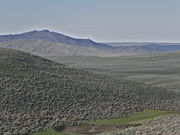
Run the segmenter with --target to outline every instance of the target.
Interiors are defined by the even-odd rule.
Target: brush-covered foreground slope
[[[136,82],[117,79],[111,76],[96,74],[68,67],[43,58],[26,53],[14,50],[1,48],[0,51],[0,135],[18,135],[30,133],[45,128],[59,128],[63,126],[77,124],[84,120],[91,120],[109,118],[116,118],[125,116],[132,112],[140,111],[146,108],[166,110],[173,110],[177,111],[180,110],[180,97],[179,93],[169,91],[161,88],[148,86]]]

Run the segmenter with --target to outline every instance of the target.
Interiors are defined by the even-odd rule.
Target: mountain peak
[[[104,49],[111,48],[109,45],[104,44],[95,42],[89,39],[81,39],[73,38],[69,36],[55,32],[50,31],[46,29],[42,30],[39,30],[41,31],[36,30],[20,34],[12,35],[8,35],[0,36],[0,42],[4,42],[9,41],[21,39],[26,40],[42,40],[50,42],[59,43],[74,45],[79,46],[91,47]]]
[[[46,29],[42,29],[44,30],[34,30],[27,32],[21,34],[24,34],[29,33],[33,33],[46,32],[50,33],[50,31]],[[19,35],[21,35],[20,33]]]
[[[45,29],[41,31],[39,32],[51,32],[49,30]]]

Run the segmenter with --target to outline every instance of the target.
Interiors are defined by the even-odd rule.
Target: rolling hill
[[[143,82],[150,85],[167,88],[167,89],[175,91],[180,91],[180,74],[179,70],[180,66],[180,51],[175,51],[177,52],[172,52],[160,54],[146,54],[129,56],[111,57],[104,57],[76,56],[70,57],[72,56],[58,56],[48,57],[49,59],[74,67],[90,71],[103,73],[107,73],[109,74],[118,76],[126,79],[135,80],[141,82]]]
[[[116,47],[119,49],[121,49],[126,52],[132,53],[135,52],[133,53],[138,53],[143,54],[143,53],[147,54],[156,53],[171,52],[180,50],[180,43],[165,43],[149,42],[121,42],[123,43],[119,42],[120,43],[116,42],[118,43],[105,43],[108,44],[111,46]]]
[[[20,40],[16,40],[5,42],[0,43],[0,47],[10,48],[32,53],[33,54],[45,57],[54,56],[79,56],[77,55],[86,56],[118,56],[118,54],[114,54],[113,52],[102,49],[99,49],[91,47],[80,46],[67,44],[61,43],[56,43],[43,40],[36,39],[30,40],[18,39]]]
[[[46,128],[60,128],[69,125],[75,125],[85,120],[93,120],[107,118],[117,118],[126,116],[128,114],[146,109],[172,110],[176,111],[180,111],[180,93],[169,91],[165,89],[157,87],[152,87],[148,85],[120,79],[116,77],[100,74],[93,73],[68,67],[34,55],[15,50],[0,48],[0,123],[0,134],[7,135],[23,135]]]

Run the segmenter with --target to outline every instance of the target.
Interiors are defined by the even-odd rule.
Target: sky
[[[101,42],[135,42],[133,41],[142,42],[180,42],[180,0],[0,0],[0,35],[9,34],[20,33],[32,30],[39,30],[46,29],[57,32],[80,38],[89,38]]]

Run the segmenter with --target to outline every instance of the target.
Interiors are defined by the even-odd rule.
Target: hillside
[[[139,135],[143,134],[150,135],[179,135],[180,131],[180,125],[179,127],[180,121],[180,115],[169,115],[171,116],[166,116],[158,118],[145,122],[144,123],[143,125],[135,128],[131,128],[121,132],[122,131],[117,131],[113,133],[114,132],[103,134],[106,135]]]
[[[97,72],[106,73],[122,77],[122,78],[139,81],[139,82],[143,82],[150,85],[162,87],[175,91],[180,91],[180,74],[179,70],[180,66],[180,53],[178,50],[177,52],[173,52],[160,54],[148,54],[128,56],[112,57],[98,57],[76,56],[73,57],[69,56],[59,56],[47,57],[50,59],[70,66],[87,70]]]
[[[26,53],[14,50],[1,48],[0,51],[0,118],[0,134],[5,135],[18,135],[30,133],[33,131],[37,131],[44,128],[60,128],[67,125],[74,125],[80,123],[85,120],[92,120],[108,118],[116,118],[123,117],[130,113],[142,110],[146,108],[153,109],[169,110],[180,111],[180,94],[175,92],[168,91],[168,90],[156,87],[153,87],[132,81],[127,81],[110,76],[92,73],[68,67],[43,58]]]
[[[86,56],[118,56],[121,54],[114,54],[113,52],[102,49],[98,49],[93,47],[80,46],[67,44],[63,43],[59,43],[51,42],[43,40],[38,39],[28,40],[23,39],[20,39],[11,41],[4,42],[0,42],[0,47],[10,48],[19,50],[32,53],[33,54],[45,57],[54,56],[75,56],[79,55]]]

